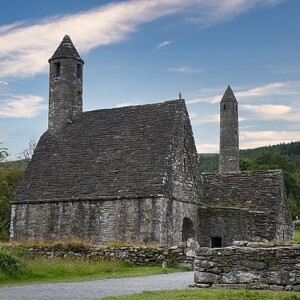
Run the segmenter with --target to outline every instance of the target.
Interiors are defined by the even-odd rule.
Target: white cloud
[[[247,149],[259,147],[263,146],[272,145],[283,143],[288,143],[294,141],[300,141],[300,131],[241,131],[240,134],[240,148],[243,149]]]
[[[193,68],[189,66],[182,66],[180,67],[172,67],[165,69],[168,71],[182,73],[189,74],[196,73],[200,73],[206,71],[203,69],[199,69]]]
[[[117,108],[128,106],[134,106],[139,105],[142,103],[134,102],[122,102],[124,103],[120,103],[114,106]]]
[[[191,16],[190,20],[196,21],[208,25],[230,19],[246,11],[255,6],[269,4],[274,5],[282,1],[258,0],[217,0],[213,1],[209,0],[130,0],[110,4],[74,14],[58,16],[54,16],[37,21],[32,24],[28,22],[20,22],[0,26],[0,77],[7,77],[9,76],[20,77],[32,76],[47,70],[47,59],[51,56],[64,34],[69,34],[81,53],[85,53],[93,48],[119,42],[125,39],[133,32],[137,30],[140,25],[168,15],[184,12]]]
[[[280,120],[294,122],[300,122],[300,110],[295,109],[287,105],[262,104],[258,105],[241,105],[241,109],[249,111],[253,114],[252,118],[263,120]]]
[[[240,149],[250,149],[264,146],[280,144],[281,143],[287,143],[295,141],[300,141],[300,131],[240,131]],[[197,144],[196,147],[198,153],[219,153],[219,143],[213,144]]]
[[[8,82],[6,81],[0,80],[0,86],[3,85],[8,85]]]
[[[270,98],[273,102],[275,98],[283,99],[283,97],[290,99],[293,97],[297,97],[297,100],[300,96],[300,81],[286,81],[282,82],[277,82],[264,85],[260,86],[243,89],[233,89],[238,102],[246,102],[243,100],[258,99],[262,99]],[[202,103],[210,103],[212,104],[219,103],[221,100],[226,89],[224,89],[223,93],[219,93],[220,87],[219,89],[215,89],[215,93],[218,93],[218,94],[212,94],[214,90],[207,91],[203,90],[198,93],[204,92],[202,96],[198,98],[189,100],[187,103],[189,104]]]
[[[290,66],[285,65],[282,65],[278,66],[267,66],[267,68],[271,73],[276,74],[299,74],[300,72],[300,66],[298,65],[288,65]]]
[[[205,117],[199,116],[195,114],[190,114],[190,116],[191,122],[193,127],[197,127],[207,123],[219,123],[220,121],[220,116],[219,114],[207,115]]]
[[[219,145],[217,144],[198,144],[196,145],[197,151],[197,153],[219,153]]]
[[[46,110],[48,106],[45,103],[43,98],[38,96],[32,95],[25,95],[21,96],[12,96],[10,99],[6,99],[0,102],[0,117],[6,117],[25,118],[29,118],[33,117],[37,115],[42,111]]]
[[[172,41],[165,41],[161,43],[156,46],[156,49],[160,49],[169,45],[173,43]]]

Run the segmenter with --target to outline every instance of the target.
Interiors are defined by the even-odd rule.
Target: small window
[[[80,79],[82,78],[82,65],[81,64],[77,64],[77,78]]]
[[[222,246],[222,237],[211,237],[211,248],[221,248]]]
[[[224,103],[223,107],[224,111],[226,109],[226,105]]]
[[[61,70],[60,66],[61,68],[60,62],[56,62],[58,63],[55,63],[55,77],[60,77],[60,68]]]
[[[80,91],[78,91],[77,94],[79,100],[83,99],[82,98],[82,92]]]

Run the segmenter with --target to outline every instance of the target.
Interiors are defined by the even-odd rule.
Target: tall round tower
[[[220,143],[219,166],[219,173],[232,172],[239,172],[239,142],[238,119],[238,103],[232,90],[230,86],[228,86],[224,94],[220,103]]]
[[[73,121],[78,113],[82,112],[82,101],[83,79],[83,66],[84,62],[81,58],[68,35],[65,35],[60,45],[49,60],[50,66],[49,91],[49,110],[48,129],[50,133],[54,133],[58,131],[67,124]]]

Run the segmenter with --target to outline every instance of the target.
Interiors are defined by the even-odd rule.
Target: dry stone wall
[[[253,243],[248,243],[248,246],[234,246],[223,248],[199,248],[196,250],[195,271],[195,286],[203,288],[236,288],[282,290],[289,290],[300,291],[300,245],[259,247]],[[236,242],[238,244],[247,244],[247,242]]]
[[[54,244],[51,246],[39,246],[29,247],[27,250],[26,255],[30,257],[39,257],[41,256],[49,259],[56,258],[85,259],[92,259],[96,260],[100,259],[113,260],[120,260],[138,265],[160,265],[163,267],[169,265],[167,264],[186,267],[192,270],[194,267],[194,259],[195,253],[194,249],[195,242],[191,242],[183,242],[178,245],[169,248],[163,247],[137,246],[93,246],[89,247],[85,246],[65,246],[62,244]]]

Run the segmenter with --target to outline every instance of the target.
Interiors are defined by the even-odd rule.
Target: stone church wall
[[[200,248],[196,249],[195,274],[194,278],[196,286],[204,288],[233,288],[254,289],[289,290],[300,291],[300,245],[282,246],[270,246],[258,247],[254,245],[250,247],[235,246],[224,248]]]
[[[104,243],[115,240],[131,242],[141,242],[145,243],[152,242],[170,246],[182,241],[182,220],[186,216],[192,220],[193,224],[197,224],[197,209],[194,203],[185,203],[166,198],[142,198],[140,199],[120,199],[89,201],[85,200],[75,201],[21,204],[12,204],[12,211],[11,239],[19,241],[34,240],[53,240],[66,239],[72,237],[81,237],[93,243],[98,244]]]
[[[263,241],[280,240],[288,240],[293,238],[293,231],[290,213],[289,213],[282,172],[277,171],[262,171],[231,173],[217,174],[203,174],[203,195],[201,199],[202,206],[199,210],[200,233],[199,238],[200,245],[205,246],[210,246],[210,241],[211,237],[217,236],[222,238],[222,245],[226,246],[231,244],[233,240]]]

